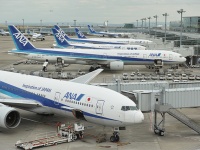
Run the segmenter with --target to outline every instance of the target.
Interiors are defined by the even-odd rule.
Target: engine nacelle
[[[120,61],[113,61],[115,62],[110,62],[110,70],[123,70],[124,68],[124,62]]]
[[[7,105],[0,104],[0,127],[10,129],[16,128],[20,123],[21,119],[20,114],[18,111],[11,107],[5,106]]]

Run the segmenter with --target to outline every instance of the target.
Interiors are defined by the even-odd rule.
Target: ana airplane
[[[99,32],[97,32],[89,25],[88,24],[89,32],[88,34],[91,35],[99,36],[106,37],[104,36],[111,37],[117,38],[118,36],[118,34],[116,33],[111,33],[103,31]]]
[[[91,40],[93,39],[81,39],[73,38],[69,38],[65,33],[58,25],[54,25],[54,28],[58,30],[58,31],[64,35],[65,35],[65,38],[70,42],[82,43],[86,43],[101,44],[126,44],[128,43],[114,41],[97,39]]]
[[[105,41],[114,42],[118,42],[120,43],[133,45],[135,44],[139,45],[143,45],[152,43],[152,41],[148,40],[141,39],[137,39],[123,38],[91,38],[87,40],[98,40]],[[82,39],[86,39],[86,38],[82,32],[77,28],[76,27],[75,31],[78,37],[78,38]]]
[[[104,21],[103,25],[98,25],[98,27],[106,29],[104,30],[108,32],[108,33],[117,34],[119,38],[120,37],[125,37],[123,38],[128,37],[130,37],[135,34],[128,32],[109,32],[108,29],[108,21]]]
[[[7,32],[2,29],[0,29],[0,35],[5,36],[10,35],[9,32]]]
[[[3,71],[0,71],[0,111],[1,115],[0,120],[0,127],[10,129],[16,128],[20,123],[21,119],[20,114],[15,108],[21,109],[39,114],[54,114],[66,116],[73,117],[87,121],[93,123],[105,126],[118,128],[125,127],[136,123],[140,123],[143,121],[144,117],[141,111],[137,109],[136,104],[132,100],[125,96],[117,92],[113,91],[109,89],[96,86],[88,85],[86,84],[102,71],[102,69],[99,69],[87,74],[74,79],[70,81],[64,81],[33,76]],[[116,131],[110,139],[112,141],[119,141],[119,137]]]
[[[67,35],[64,33],[60,32],[56,29],[52,29],[53,34],[57,44],[53,44],[54,47],[63,48],[73,48],[77,49],[75,48],[88,49],[110,49],[127,50],[145,50],[146,48],[146,47],[138,45],[123,45],[107,44],[89,44],[91,43],[78,44],[76,43],[70,44],[65,37]],[[64,36],[63,34],[64,34],[65,34]]]
[[[43,60],[43,61],[47,59],[51,62],[56,62],[57,58],[61,58],[68,64],[76,64],[93,65],[97,66],[99,65],[103,67],[108,68],[112,70],[123,70],[125,64],[126,65],[155,65],[158,61],[161,62],[166,65],[177,64],[183,63],[187,60],[182,55],[171,51],[159,50],[136,50],[132,51],[128,50],[102,50],[80,49],[49,49],[35,48],[30,42],[18,29],[11,25],[9,26],[8,26],[10,33],[17,49],[15,50],[9,51],[12,53],[21,55],[26,57],[27,58],[40,61]],[[92,71],[95,69],[94,66],[91,66],[90,71]]]

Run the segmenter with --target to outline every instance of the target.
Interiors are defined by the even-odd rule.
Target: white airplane
[[[117,39],[111,38],[91,38],[87,39],[83,33],[77,28],[75,28],[75,31],[79,39],[95,40],[108,41],[113,42],[117,42],[127,44],[132,44],[130,45],[135,44],[140,44],[140,45],[144,44],[142,45],[146,44],[150,44],[153,42],[149,40],[140,39],[136,39],[124,38],[115,38]],[[56,29],[60,29],[59,28],[55,26]],[[88,28],[91,30],[89,27],[90,27],[88,24]]]
[[[10,35],[10,33],[5,31],[2,29],[0,29],[0,35],[5,36]]]
[[[54,37],[56,41],[56,44],[53,44],[54,47],[59,48],[73,48],[77,49],[75,48],[88,49],[110,49],[127,50],[145,50],[146,48],[146,47],[139,45],[122,45],[116,44],[118,45],[112,44],[99,44],[83,43],[80,44],[76,43],[70,44],[67,39],[65,39],[66,34],[62,32],[60,32],[56,29],[53,28],[52,30]]]
[[[158,61],[165,65],[180,64],[185,62],[187,60],[181,54],[170,51],[160,50],[136,50],[132,51],[128,50],[104,50],[82,49],[51,49],[35,48],[25,36],[14,26],[10,25],[8,27],[11,35],[17,49],[10,51],[11,53],[18,54],[25,57],[30,59],[39,61],[48,59],[49,62],[56,62],[58,57],[63,59],[65,63],[70,64],[98,65],[107,68],[111,70],[123,70],[124,65],[155,65]],[[91,67],[90,72],[97,68]]]
[[[20,114],[15,108],[21,109],[39,114],[54,114],[66,116],[73,117],[87,121],[93,123],[105,126],[118,128],[132,125],[136,123],[140,123],[145,119],[141,111],[137,109],[136,104],[132,100],[125,96],[119,93],[106,88],[99,87],[86,84],[102,71],[102,69],[99,69],[87,74],[74,79],[70,81],[64,81],[33,76],[3,71],[0,71],[0,111],[1,115],[0,120],[0,127],[10,129],[16,128],[20,123],[21,119]],[[116,131],[110,139],[112,141],[119,141],[119,137]]]
[[[115,37],[113,38],[123,37],[126,38],[124,37],[129,37],[134,34],[130,33],[122,32],[109,32],[108,30],[104,31],[102,31],[98,32],[93,29],[89,24],[88,27],[90,32],[86,34],[91,35],[103,37],[107,37],[105,36],[110,37]],[[103,28],[107,28],[107,26],[106,26]],[[101,25],[100,27],[102,27]]]
[[[130,36],[135,34],[128,32],[109,32],[108,29],[108,23],[106,20],[103,25],[99,25],[97,26],[101,28],[105,28],[105,30],[109,33],[111,33],[117,35],[119,37],[125,37],[123,38],[128,37],[132,37]]]
[[[112,37],[117,38],[118,36],[118,34],[116,33],[112,33],[105,31],[96,32],[90,25],[88,25],[89,31],[89,33],[87,34],[92,35],[106,37],[107,36],[108,37]]]
[[[149,44],[153,42],[149,40],[138,39],[135,39],[121,38],[122,39],[118,38],[93,38],[87,39],[86,37],[84,38],[75,39],[70,38],[66,35],[65,37],[68,41],[73,42],[91,43],[96,44],[129,44],[136,45],[141,44],[139,45]],[[59,26],[55,25],[54,24],[54,28],[58,30],[61,33],[65,34],[65,33]]]

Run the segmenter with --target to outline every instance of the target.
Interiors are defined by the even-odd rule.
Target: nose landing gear
[[[118,142],[120,140],[119,135],[119,133],[115,131],[114,133],[113,131],[113,135],[110,137],[110,141],[113,142]]]

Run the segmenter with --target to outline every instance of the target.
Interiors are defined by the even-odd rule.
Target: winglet
[[[9,25],[8,28],[11,36],[17,49],[20,50],[22,50],[35,49],[35,48],[27,38],[13,25]]]
[[[57,29],[53,28],[52,29],[53,35],[56,41],[57,45],[58,46],[64,48],[62,47],[66,47],[71,46],[65,38]]]
[[[98,69],[94,71],[81,76],[74,79],[70,80],[71,82],[80,83],[87,84],[88,83],[100,73],[104,70],[102,69]]]
[[[57,29],[60,34],[64,37],[65,37],[66,40],[69,40],[70,39],[66,33],[57,25],[54,25],[54,28]]]
[[[79,38],[86,39],[85,35],[77,28],[75,28],[75,32],[78,37]]]

